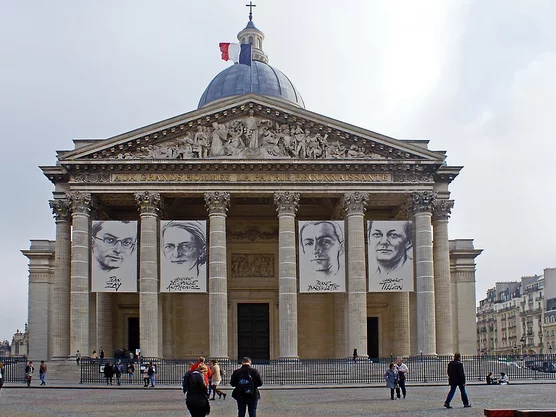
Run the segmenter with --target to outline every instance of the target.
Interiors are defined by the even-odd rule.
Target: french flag
[[[252,48],[252,44],[226,43],[219,43],[219,47],[222,55],[221,54],[222,59],[226,61],[230,60],[236,63],[242,64],[246,65],[251,66]]]

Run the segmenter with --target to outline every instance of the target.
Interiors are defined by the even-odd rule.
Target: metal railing
[[[25,382],[25,368],[27,363],[27,359],[23,356],[7,356],[5,357],[0,357],[0,360],[3,364],[2,373],[4,382]]]
[[[253,361],[253,366],[259,370],[265,385],[330,385],[353,384],[384,384],[383,376],[394,357],[369,359],[365,358],[325,359],[273,360]],[[556,380],[556,354],[520,357],[512,356],[466,356],[462,357],[468,382],[484,381],[488,372],[493,372],[494,377],[499,377],[501,372],[505,373],[510,380]],[[143,384],[142,370],[152,361],[156,368],[155,380],[156,384],[181,385],[183,375],[197,359],[158,359],[142,358],[134,362],[135,372],[131,380],[125,371],[128,360],[121,361],[124,371],[121,377],[121,384]],[[451,356],[424,356],[405,357],[404,362],[409,368],[407,384],[427,382],[447,383],[446,368]],[[113,359],[105,358],[104,360],[83,358],[81,362],[81,383],[88,384],[107,383],[102,370],[107,362],[115,363]],[[226,374],[221,384],[228,384],[233,371],[241,365],[235,360],[219,360],[220,368],[225,370]]]

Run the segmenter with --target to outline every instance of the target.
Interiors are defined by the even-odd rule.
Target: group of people
[[[220,398],[226,399],[226,393],[222,391],[218,388],[225,374],[219,365],[217,360],[213,360],[206,364],[205,358],[201,357],[196,363],[192,364],[190,368],[184,375],[182,385],[183,391],[186,396],[186,406],[192,417],[204,417],[210,413],[210,400],[214,400],[217,393]],[[238,411],[238,417],[244,417],[247,410],[249,417],[256,417],[257,406],[260,395],[258,388],[263,384],[259,372],[252,365],[251,358],[245,357],[242,360],[242,366],[234,371],[231,376],[230,384],[234,389],[231,396],[237,401]]]
[[[498,379],[493,376],[493,372],[489,372],[486,378],[486,384],[489,385],[507,385],[509,384],[509,380],[507,376],[504,372],[500,372],[500,378]]]
[[[389,368],[384,375],[384,377],[387,386],[390,390],[390,394],[391,400],[400,399],[402,395],[405,400],[406,396],[406,380],[409,370],[407,366],[403,361],[402,357],[398,356],[395,362],[391,362],[389,365]],[[396,393],[396,396],[393,394]]]

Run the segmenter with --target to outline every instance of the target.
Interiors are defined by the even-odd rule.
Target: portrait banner
[[[302,221],[298,221],[299,241],[299,292],[304,293],[345,292],[345,238],[343,221]]]
[[[368,247],[367,245],[368,260],[369,292],[405,292],[414,291],[413,246],[413,225],[411,221],[367,221],[367,227]]]
[[[160,238],[160,292],[195,292],[202,293],[207,292],[207,256],[206,221],[170,220],[172,221],[161,221]]]
[[[137,254],[137,238],[138,234],[137,221],[92,221],[91,244],[91,292],[137,292],[138,259]]]

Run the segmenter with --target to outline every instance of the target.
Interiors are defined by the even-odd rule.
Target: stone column
[[[67,359],[70,355],[70,281],[71,259],[71,203],[68,198],[51,200],[49,203],[54,215],[56,226],[55,260],[54,287],[52,311],[52,333],[51,337],[52,355],[52,360]]]
[[[96,345],[91,348],[98,351],[100,346],[102,346],[106,352],[107,356],[111,357],[115,349],[114,342],[114,331],[113,310],[112,305],[113,297],[117,294],[97,292],[96,295]],[[124,346],[116,346],[119,348]]]
[[[450,268],[449,239],[448,234],[448,222],[454,202],[453,200],[436,200],[433,207],[432,221],[433,227],[434,288],[435,298],[435,308],[436,326],[436,350],[439,355],[450,355],[454,354],[453,345],[452,312],[452,300],[451,291]]]
[[[418,350],[424,355],[436,355],[436,340],[435,307],[432,240],[431,213],[433,203],[436,198],[436,193],[426,192],[415,192],[412,196],[412,206],[414,215],[415,245],[416,284],[417,336]]]
[[[279,221],[279,332],[280,348],[279,355],[280,359],[298,359],[298,354],[297,297],[297,277],[295,227],[295,216],[298,206],[300,196],[299,193],[281,192],[274,193],[274,200],[277,210]]]
[[[91,242],[90,233],[90,214],[92,203],[92,197],[90,193],[75,192],[67,193],[72,203],[72,216],[73,230],[71,248],[71,277],[70,312],[71,316],[70,323],[70,333],[71,337],[70,348],[71,355],[74,355],[78,349],[83,357],[89,355],[89,335],[90,331],[89,324],[90,319],[89,302],[89,298],[90,290],[89,286],[90,270],[90,246]]]
[[[367,348],[367,302],[366,279],[364,225],[364,215],[369,197],[366,193],[355,192],[344,194],[346,227],[347,231],[347,245],[346,250],[348,306],[348,335],[349,345],[345,357],[349,356],[351,351],[356,347],[360,356],[366,356]]]
[[[139,275],[140,289],[139,299],[140,319],[139,317],[141,355],[148,358],[159,358],[159,335],[158,328],[159,324],[158,289],[159,278],[158,273],[158,214],[161,207],[161,199],[160,194],[146,191],[134,195],[139,207],[140,217],[140,271]]]
[[[208,276],[209,300],[209,340],[210,358],[228,358],[228,327],[227,304],[227,268],[226,233],[226,218],[231,195],[227,192],[206,192],[204,196],[209,216],[209,272]]]

